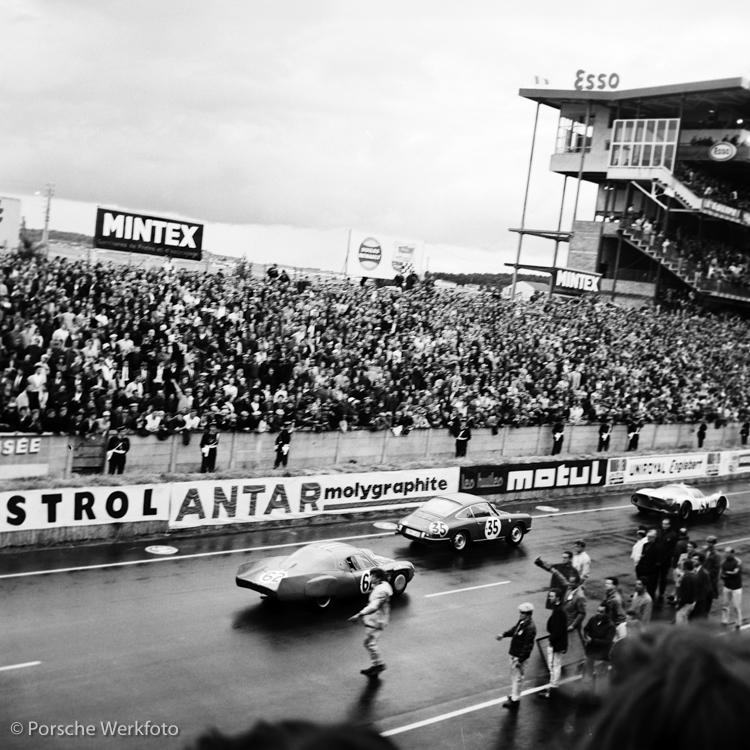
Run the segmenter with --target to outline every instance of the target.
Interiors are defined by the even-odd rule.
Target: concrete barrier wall
[[[389,431],[374,432],[364,431],[315,433],[298,431],[293,435],[289,457],[289,466],[323,467],[344,463],[386,464],[400,461],[449,460],[455,457],[455,440],[446,430],[416,430],[405,436],[395,436]],[[189,445],[184,445],[182,435],[177,435],[163,441],[153,437],[131,436],[131,447],[125,472],[184,473],[200,471],[200,434],[191,434]],[[471,462],[550,455],[552,445],[551,427],[546,425],[537,427],[503,428],[494,436],[489,429],[476,429],[468,446],[467,457]],[[273,467],[275,456],[274,434],[236,433],[221,433],[216,468],[266,472]],[[697,449],[696,424],[647,425],[641,430],[639,450],[667,452],[680,449]],[[584,455],[597,453],[598,425],[567,425],[561,455]],[[70,445],[79,438],[52,435],[52,458],[50,462],[50,477],[68,478],[74,470]],[[716,429],[712,423],[708,428],[704,449],[729,449],[740,445],[739,424],[732,424]],[[627,428],[622,424],[614,428],[610,442],[610,453],[623,453],[627,446]]]

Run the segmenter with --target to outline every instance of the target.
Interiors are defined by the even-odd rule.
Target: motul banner
[[[202,247],[203,225],[180,220],[141,215],[110,209],[98,208],[94,239],[94,247],[132,253],[147,254],[200,261],[202,257]]]
[[[460,468],[459,491],[480,495],[491,494],[502,494],[527,490],[573,487],[600,486],[605,483],[607,464],[607,460],[572,460],[568,461],[549,461],[534,463],[497,465],[466,466]]]

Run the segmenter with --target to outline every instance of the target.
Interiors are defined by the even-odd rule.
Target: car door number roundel
[[[367,593],[371,588],[371,575],[369,571],[365,571],[360,581],[360,589],[362,593]]]
[[[501,530],[501,523],[499,519],[495,518],[489,518],[485,523],[485,535],[487,539],[493,539],[499,537]]]
[[[448,532],[448,528],[446,524],[442,522],[432,522],[429,527],[430,534],[438,536],[446,536]]]
[[[259,578],[260,582],[265,583],[278,583],[287,576],[287,571],[265,571]]]

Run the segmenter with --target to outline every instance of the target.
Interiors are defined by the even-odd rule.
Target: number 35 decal
[[[485,535],[487,539],[492,539],[496,538],[500,535],[501,529],[501,524],[499,519],[495,518],[491,518],[486,521],[485,526]]]

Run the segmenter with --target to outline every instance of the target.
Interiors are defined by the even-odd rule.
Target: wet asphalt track
[[[501,542],[480,543],[459,556],[448,550],[416,546],[365,521],[200,539],[171,537],[160,542],[179,548],[176,557],[164,558],[145,554],[145,542],[0,555],[0,748],[182,748],[210,725],[232,734],[248,728],[256,719],[306,718],[322,721],[348,720],[377,728],[406,750],[558,747],[585,734],[591,717],[575,701],[576,682],[569,683],[567,695],[551,706],[528,695],[515,716],[498,705],[508,691],[507,642],[497,643],[494,636],[514,623],[517,604],[527,600],[537,605],[536,625],[543,634],[547,616],[543,607],[549,575],[532,564],[539,555],[552,562],[579,537],[587,539],[593,563],[589,610],[601,596],[604,576],[618,575],[625,593],[632,590],[633,572],[629,555],[637,525],[644,520],[630,507],[629,494],[550,502],[562,512],[550,516],[531,505],[507,504],[535,515],[532,532],[517,549],[508,548]],[[345,620],[362,606],[360,600],[339,601],[321,613],[304,606],[275,606],[233,583],[238,564],[289,550],[260,548],[343,537],[385,555],[410,559],[419,570],[404,596],[394,602],[391,625],[381,640],[388,667],[380,680],[369,681],[358,673],[369,662],[362,644],[363,628]],[[729,491],[731,508],[721,520],[700,516],[689,524],[692,537],[702,542],[709,532],[734,543],[741,558],[750,551],[750,492],[747,483],[715,484]],[[178,737],[103,737],[101,721],[141,726],[147,721],[178,727]],[[97,729],[92,737],[29,737],[28,723],[70,725],[76,722]],[[546,670],[538,653],[533,654],[527,689],[545,683]],[[23,734],[11,735],[11,722],[22,722]]]

